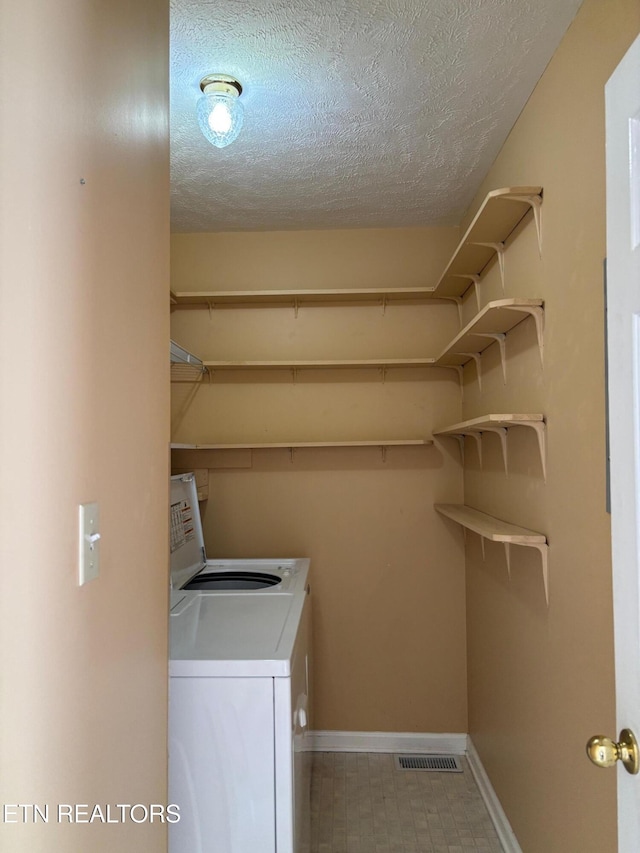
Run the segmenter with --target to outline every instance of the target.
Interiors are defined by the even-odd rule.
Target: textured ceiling
[[[175,231],[268,230],[457,224],[583,0],[223,0],[172,0],[171,85],[172,226]],[[201,135],[194,112],[201,78],[213,71],[233,75],[242,82],[245,119],[240,137],[225,149],[214,149]]]

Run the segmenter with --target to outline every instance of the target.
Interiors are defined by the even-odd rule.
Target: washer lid
[[[219,595],[187,591],[185,599],[172,609],[170,619],[170,676],[175,677],[233,677],[288,676],[291,671],[291,661],[301,609],[306,595],[303,589],[298,596],[287,594],[266,596],[254,593]]]
[[[194,473],[171,476],[170,487],[170,541],[171,563],[171,586],[176,591],[205,565],[206,558]]]

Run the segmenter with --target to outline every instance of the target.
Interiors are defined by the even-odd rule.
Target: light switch
[[[99,546],[100,540],[98,503],[90,503],[79,506],[79,586],[97,577],[99,573]]]

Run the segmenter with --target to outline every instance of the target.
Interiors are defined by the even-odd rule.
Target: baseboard
[[[310,751],[341,752],[366,752],[435,754],[448,753],[460,755],[465,754],[467,746],[467,735],[463,733],[405,733],[371,732],[311,731],[309,747]]]
[[[520,846],[480,759],[479,755],[469,735],[467,739],[467,758],[470,768],[503,848],[504,853],[523,853]]]

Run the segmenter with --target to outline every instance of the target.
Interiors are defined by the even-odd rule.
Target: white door
[[[608,82],[606,88],[607,266],[608,300],[609,413],[611,460],[611,504],[616,670],[617,729],[629,728],[640,738],[640,41],[638,37]],[[630,775],[618,762],[618,817],[620,853],[638,853],[640,849],[640,775]]]

